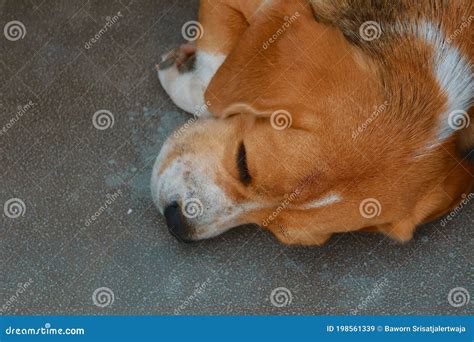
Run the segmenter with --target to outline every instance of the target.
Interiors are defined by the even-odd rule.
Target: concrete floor
[[[0,205],[16,197],[26,204],[22,217],[10,218],[4,213],[0,219],[0,314],[386,314],[473,314],[472,302],[457,308],[448,303],[448,292],[455,287],[463,287],[474,296],[473,251],[473,227],[474,207],[471,202],[444,228],[436,221],[419,229],[413,241],[401,246],[380,235],[362,234],[337,235],[321,248],[288,247],[279,244],[271,235],[252,226],[236,229],[216,239],[192,245],[179,244],[166,230],[163,219],[152,204],[149,187],[152,164],[165,138],[189,117],[174,106],[159,85],[154,69],[158,56],[181,43],[181,27],[186,21],[196,19],[198,2],[186,0],[128,1],[82,1],[0,0],[0,25],[17,19],[25,26],[26,36],[13,42],[0,36],[0,129],[16,118],[0,136]],[[92,115],[103,108],[114,115],[114,126],[104,130],[93,128]],[[287,288],[287,306],[273,306],[269,294],[278,287]],[[88,50],[84,45],[120,10],[119,18]],[[92,296],[102,286],[110,289],[109,297]],[[28,109],[21,115],[18,108],[31,102]],[[97,220],[86,221],[99,210]]]

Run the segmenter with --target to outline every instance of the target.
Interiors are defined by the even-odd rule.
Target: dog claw
[[[176,65],[181,72],[183,72],[191,70],[194,64],[195,58],[195,53],[196,49],[194,45],[188,43],[182,45],[178,48],[171,51],[167,54],[163,56],[163,60],[159,63],[155,65],[157,71],[164,70]]]

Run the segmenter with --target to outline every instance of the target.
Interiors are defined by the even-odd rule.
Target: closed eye
[[[243,142],[241,142],[239,146],[239,147],[236,159],[237,159],[237,167],[240,181],[245,185],[248,185],[251,181],[251,176],[248,169],[246,151],[245,146]]]

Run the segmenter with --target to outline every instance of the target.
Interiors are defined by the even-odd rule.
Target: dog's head
[[[323,26],[310,18],[311,13],[302,12],[286,33],[265,48],[264,44],[286,19],[273,17],[264,22],[252,24],[209,85],[206,97],[215,119],[200,119],[176,131],[165,143],[153,169],[152,182],[153,197],[174,235],[186,241],[210,238],[239,225],[252,223],[267,227],[284,243],[321,244],[333,233],[358,230],[364,228],[376,229],[402,241],[410,239],[416,225],[442,214],[459,201],[472,184],[471,168],[456,155],[457,131],[446,137],[440,137],[440,118],[446,109],[447,99],[436,80],[429,73],[392,75],[381,83],[381,66],[351,45],[337,29]],[[407,84],[414,84],[413,88],[398,88]],[[422,96],[423,100],[415,101],[417,96]]]

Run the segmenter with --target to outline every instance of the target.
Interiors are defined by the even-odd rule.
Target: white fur
[[[330,204],[337,203],[341,201],[342,201],[342,196],[338,193],[332,193],[320,199],[317,199],[313,201],[306,203],[297,207],[297,209],[304,209],[302,210],[318,208],[330,205]]]
[[[196,51],[195,69],[189,72],[180,73],[175,65],[166,69],[158,71],[158,76],[163,87],[175,104],[186,112],[195,114],[202,117],[211,116],[207,110],[203,111],[202,108],[207,108],[205,103],[204,94],[212,78],[224,61],[227,56],[207,53],[202,51]]]
[[[472,104],[474,93],[474,80],[470,65],[467,59],[462,55],[458,49],[447,41],[443,33],[435,26],[428,22],[424,22],[418,25],[418,32],[425,41],[433,46],[434,56],[434,69],[433,71],[440,86],[446,95],[447,99],[447,108],[445,112],[441,114],[438,131],[438,143],[442,142],[450,136],[455,131],[448,123],[449,114],[455,110],[467,111]]]
[[[187,199],[197,199],[202,205],[202,213],[196,217],[187,219],[193,226],[194,239],[204,239],[216,236],[242,223],[238,221],[242,213],[258,208],[258,205],[249,203],[239,204],[231,200],[220,186],[216,185],[215,175],[218,171],[218,160],[214,160],[212,155],[183,154],[172,161],[166,169],[162,171],[162,164],[166,159],[172,143],[168,142],[162,150],[156,161],[153,169],[151,185],[152,197],[160,212],[164,213],[164,207],[176,201],[182,208]]]

